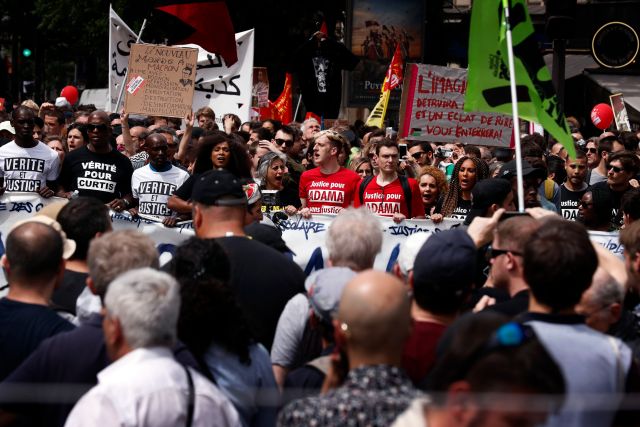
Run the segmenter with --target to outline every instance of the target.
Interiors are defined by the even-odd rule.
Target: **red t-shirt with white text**
[[[318,167],[307,171],[301,175],[299,189],[299,198],[307,200],[307,206],[310,210],[312,214],[337,214],[343,209],[352,204],[352,198],[360,180],[360,176],[353,171],[342,167],[337,172],[328,175],[322,173]]]
[[[407,203],[411,203],[412,208],[411,217],[424,216],[424,206],[421,198],[419,186],[415,179],[408,178],[409,186],[411,190],[412,201],[406,201],[402,186],[399,178],[382,187],[377,182],[377,178],[373,177],[365,189],[363,196],[363,203],[360,203],[359,190],[359,183],[356,195],[354,197],[354,206],[358,207],[363,204],[374,214],[387,217],[392,217],[396,213],[402,213],[406,218],[410,218]]]

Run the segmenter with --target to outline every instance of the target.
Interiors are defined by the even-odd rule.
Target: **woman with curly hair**
[[[231,273],[229,260],[223,248],[213,239],[200,239],[193,237],[177,248],[172,264],[172,271],[181,286],[181,307],[178,323],[178,337],[191,351],[201,365],[213,378],[220,389],[230,400],[240,415],[243,426],[256,426],[275,425],[279,396],[279,392],[272,370],[269,354],[265,348],[253,339],[246,320],[228,283]]]
[[[426,166],[421,168],[418,182],[427,219],[435,209],[435,207],[441,195],[447,194],[448,189],[448,185],[445,174],[439,168],[432,166]]]
[[[456,163],[452,175],[448,193],[440,198],[431,217],[434,222],[440,222],[443,217],[450,217],[456,219],[465,219],[471,208],[471,192],[477,182],[488,177],[488,167],[483,160],[473,157],[462,156]]]
[[[208,131],[198,141],[198,147],[192,176],[187,179],[182,186],[175,191],[168,201],[168,207],[172,210],[181,214],[189,214],[192,210],[191,202],[189,202],[195,181],[203,173],[213,169],[226,169],[237,177],[247,182],[252,182],[251,162],[246,146],[232,139],[222,131]]]

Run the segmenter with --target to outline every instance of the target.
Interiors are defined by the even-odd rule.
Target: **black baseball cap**
[[[544,169],[532,166],[526,159],[522,159],[522,174],[523,178],[531,177],[535,177],[539,178],[543,180],[547,178],[547,174]],[[513,177],[517,176],[516,160],[514,159],[504,164],[500,171],[499,177],[509,179]]]
[[[247,198],[243,188],[242,181],[234,175],[228,171],[223,169],[215,169],[206,172],[196,178],[192,193],[192,200],[205,205],[228,206],[239,206],[247,204]]]
[[[470,224],[475,217],[482,217],[490,206],[494,204],[501,204],[512,190],[511,184],[508,180],[492,178],[479,181],[472,190],[472,207],[467,216],[464,223],[466,225]]]

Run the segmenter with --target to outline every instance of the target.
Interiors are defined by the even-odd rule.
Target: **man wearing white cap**
[[[60,317],[47,306],[54,290],[61,282],[65,268],[65,259],[71,256],[75,250],[75,242],[66,238],[57,222],[45,216],[35,216],[15,225],[6,240],[6,253],[2,256],[1,263],[9,282],[9,294],[0,300],[0,365],[0,380],[4,379],[11,372],[35,349],[42,340],[55,334],[73,329],[73,325]]]

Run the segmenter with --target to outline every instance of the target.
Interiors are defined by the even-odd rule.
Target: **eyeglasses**
[[[587,148],[587,152],[589,153],[593,153],[593,154],[597,153],[597,148]]]
[[[489,261],[501,255],[503,255],[509,253],[516,256],[523,256],[523,254],[519,252],[510,250],[499,249],[491,247],[490,245],[486,252],[486,260]]]
[[[423,151],[418,151],[420,152],[416,152],[412,154],[412,156],[414,159],[418,159],[424,155],[426,153]]]
[[[97,131],[100,132],[104,132],[108,129],[108,125],[104,124],[98,124],[100,125],[92,124],[87,124],[86,126],[87,132]]]
[[[624,171],[624,169],[620,167],[609,165],[608,164],[607,170],[613,170],[614,173],[620,173]]]
[[[274,140],[277,145],[282,146],[283,144],[287,146],[293,145],[293,140],[287,140],[278,138],[274,139]]]

